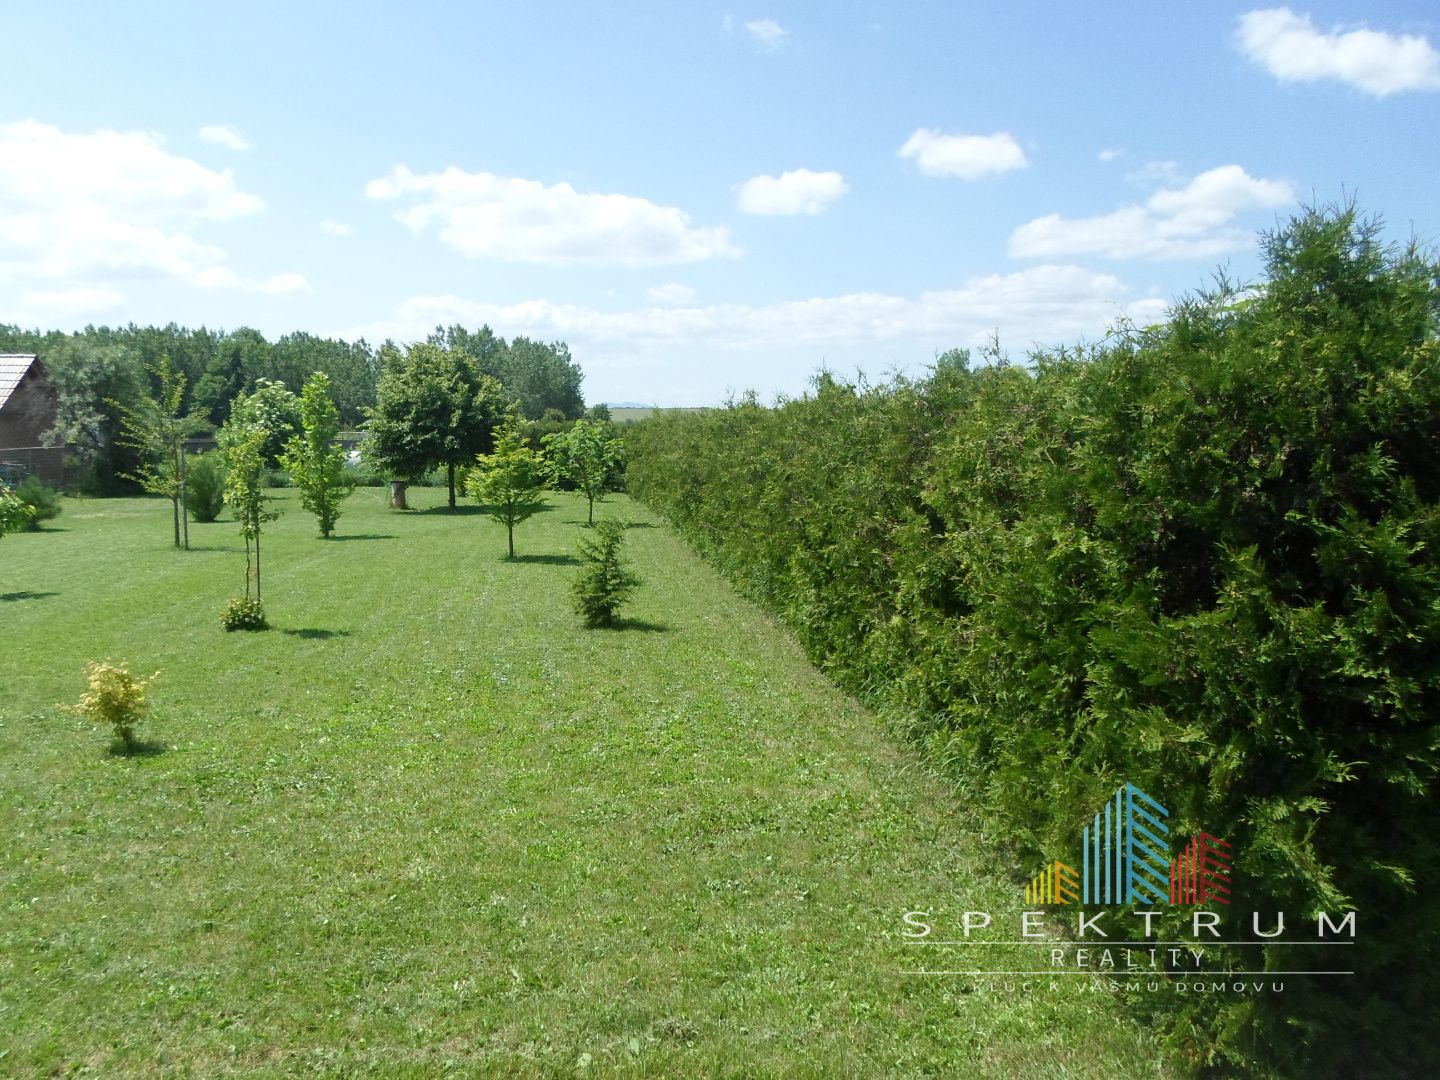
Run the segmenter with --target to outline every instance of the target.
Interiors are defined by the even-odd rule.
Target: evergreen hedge
[[[1093,810],[1125,781],[1163,798],[1174,838],[1205,831],[1234,845],[1234,904],[1247,937],[1251,909],[1313,930],[1316,912],[1357,911],[1359,944],[1346,952],[1355,977],[1290,979],[1279,996],[1168,995],[1162,1022],[1210,1069],[1388,1073],[1436,1059],[1420,1017],[1432,1009],[1427,964],[1440,938],[1435,783],[1440,754],[1440,367],[1438,267],[1418,250],[1385,247],[1376,225],[1345,209],[1307,211],[1263,240],[1267,278],[1258,288],[1220,287],[1177,304],[1166,325],[1118,332],[1100,346],[1038,354],[1027,368],[998,362],[972,369],[964,352],[947,354],[924,379],[849,384],[821,374],[812,394],[766,409],[750,397],[718,411],[660,414],[627,428],[630,487],[788,624],[818,664],[842,685],[897,714],[967,796],[1035,861],[1072,853]],[[1237,970],[1288,970],[1295,948],[1244,946],[1223,957]]]

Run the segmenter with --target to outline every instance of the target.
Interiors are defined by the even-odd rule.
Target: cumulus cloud
[[[1047,257],[1099,254],[1114,258],[1188,259],[1211,257],[1248,246],[1254,239],[1249,232],[1229,225],[1242,211],[1282,207],[1296,201],[1295,189],[1288,181],[1251,178],[1239,165],[1227,165],[1204,172],[1181,187],[1161,188],[1142,204],[1133,204],[1102,216],[1068,219],[1054,213],[1031,221],[1017,228],[1010,237],[1009,251],[1012,256]]]
[[[348,238],[354,236],[354,230],[352,226],[338,221],[328,219],[321,222],[319,227],[321,231],[331,236],[343,238]]]
[[[872,292],[784,301],[765,305],[699,305],[611,311],[538,299],[512,304],[494,304],[448,295],[416,296],[402,302],[391,319],[342,331],[347,338],[418,340],[437,324],[491,325],[500,334],[566,340],[577,353],[606,362],[643,354],[673,356],[710,348],[745,351],[912,341],[926,348],[982,344],[997,327],[1005,341],[1056,343],[1102,333],[1122,311],[1140,323],[1161,319],[1167,304],[1153,297],[1136,296],[1117,277],[1074,266],[1044,265],[1013,273],[972,278],[955,289],[926,292],[914,297]]]
[[[199,286],[210,290],[233,289],[269,295],[282,295],[310,291],[309,281],[301,274],[292,272],[278,274],[262,280],[244,278],[225,267],[217,266],[203,271],[194,282]]]
[[[194,230],[263,212],[263,200],[238,188],[230,170],[216,171],[166,151],[159,137],[148,133],[106,131],[72,133],[32,120],[0,124],[0,256],[0,281],[72,281],[78,288],[119,277],[166,276],[209,288],[212,280],[234,274],[224,268],[226,252],[193,236]]]
[[[1118,149],[1110,148],[1100,150],[1097,156],[1100,161],[1107,163],[1116,159],[1122,155],[1123,151]]]
[[[790,33],[775,20],[767,19],[749,21],[744,24],[746,30],[756,44],[766,51],[775,51],[783,45]]]
[[[251,149],[251,144],[243,134],[231,125],[207,125],[200,128],[198,134],[201,140],[207,143],[220,146],[237,151],[243,151]]]
[[[740,255],[725,227],[696,227],[680,208],[663,206],[635,196],[577,192],[568,182],[548,185],[538,181],[467,172],[451,166],[441,173],[415,174],[402,165],[367,185],[366,194],[374,200],[403,200],[409,203],[394,216],[418,234],[434,230],[441,241],[467,257],[556,265],[628,266],[633,267],[688,263]]]
[[[814,172],[805,168],[783,172],[780,176],[759,175],[745,182],[739,189],[739,207],[741,211],[752,214],[775,215],[818,214],[849,190],[841,174],[837,172]]]
[[[26,311],[43,312],[58,315],[69,315],[112,310],[123,305],[126,299],[125,295],[117,289],[102,287],[81,287],[70,289],[41,291],[29,290],[22,292],[19,299],[20,307]]]
[[[953,135],[923,128],[915,131],[898,152],[900,157],[914,160],[923,173],[934,176],[950,176],[968,180],[975,180],[1026,167],[1028,161],[1021,147],[1009,133],[1001,132],[990,135]]]
[[[692,302],[696,296],[696,291],[693,287],[678,283],[668,283],[652,287],[646,292],[650,299],[658,303],[667,304],[686,304]]]
[[[1255,10],[1240,16],[1237,37],[1241,51],[1283,82],[1312,82],[1326,79],[1337,80],[1379,97],[1403,91],[1440,89],[1440,53],[1422,36],[1393,34],[1366,29],[1318,31],[1307,15],[1299,15],[1286,8]]]

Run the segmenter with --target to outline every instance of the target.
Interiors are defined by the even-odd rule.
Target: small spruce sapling
[[[581,537],[579,548],[583,566],[572,586],[576,609],[589,627],[612,627],[617,624],[619,607],[628,601],[641,582],[624,561],[621,551],[626,526],[616,520],[607,518],[596,522],[590,535]]]

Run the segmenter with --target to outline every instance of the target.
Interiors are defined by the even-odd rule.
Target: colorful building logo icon
[[[1136,902],[1154,905],[1194,906],[1211,901],[1229,904],[1231,851],[1229,842],[1205,833],[1193,836],[1178,854],[1171,856],[1167,808],[1133,784],[1126,783],[1098,810],[1084,830],[1078,880],[1074,869],[1058,859],[1041,869],[1025,888],[1026,904],[1070,904],[1077,900],[1090,905],[1124,905]]]

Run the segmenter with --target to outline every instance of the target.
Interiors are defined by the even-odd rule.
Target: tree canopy
[[[507,403],[500,383],[479,371],[472,357],[462,350],[427,342],[413,345],[403,352],[388,345],[382,352],[384,359],[374,407],[369,412],[364,454],[400,482],[414,482],[442,465],[448,469],[450,506],[455,506],[455,469],[491,449],[495,428],[504,416]]]

